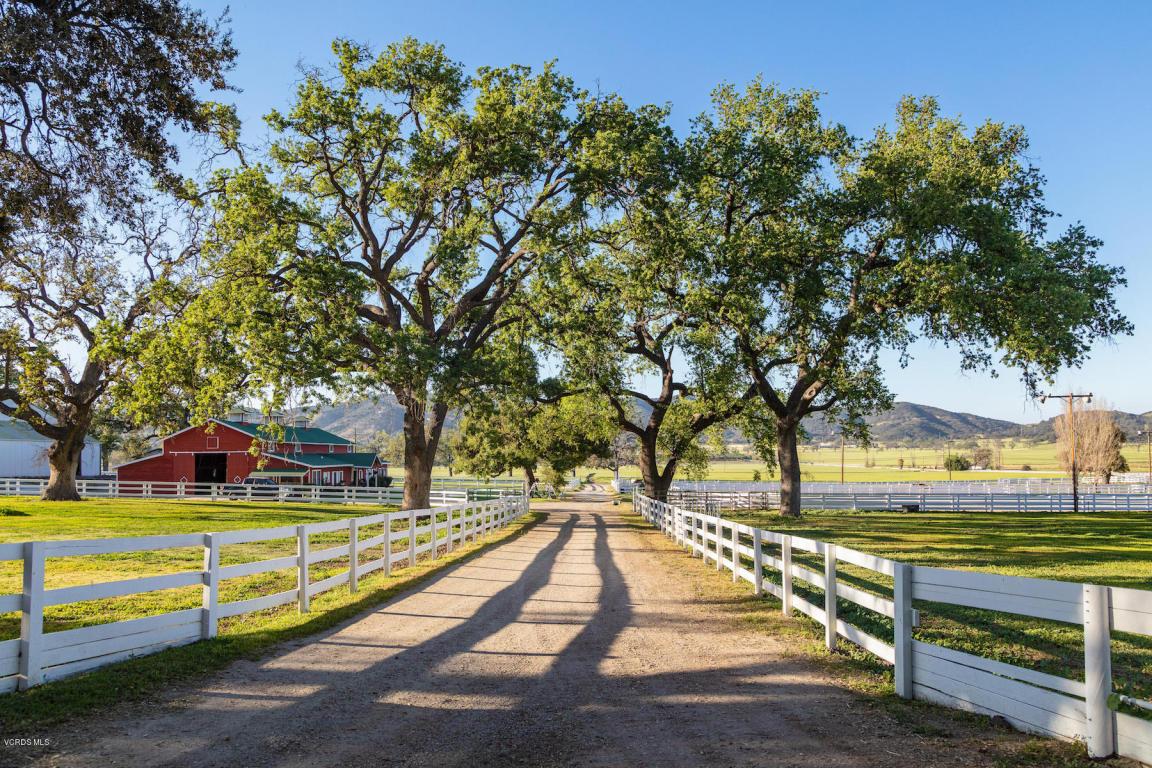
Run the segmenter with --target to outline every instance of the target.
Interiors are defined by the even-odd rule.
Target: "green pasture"
[[[75,503],[47,503],[29,498],[9,497],[0,502],[0,542],[58,539],[118,537],[276,527],[375,514],[395,508],[358,505],[225,501],[217,502],[137,500],[94,500]],[[48,558],[45,586],[50,589],[202,569],[202,546],[106,555]],[[201,590],[195,586],[50,607],[45,610],[46,630],[56,631],[200,606]],[[219,598],[228,603],[295,588],[296,576],[293,568],[222,581]],[[295,554],[295,537],[276,540],[225,546],[220,553],[222,566]],[[21,591],[21,561],[0,562],[0,594]],[[313,582],[346,570],[350,561],[346,557],[314,564],[309,571]],[[348,543],[348,531],[312,535],[309,540],[314,550]],[[0,614],[0,640],[19,636],[19,614]],[[260,622],[263,612],[224,619],[221,629]],[[377,559],[384,553],[383,545],[361,553],[362,563]],[[383,532],[383,524],[361,527],[361,537],[366,539]],[[394,520],[395,531],[406,527],[406,520]],[[406,542],[395,542],[396,550],[406,549]]]
[[[835,543],[907,563],[1148,590],[1152,589],[1152,513],[1113,512],[1085,515],[1033,513],[914,513],[813,511],[796,520],[775,515],[744,511],[724,513],[726,517],[767,529]],[[922,620],[915,637],[990,658],[1055,674],[1083,679],[1083,636],[1081,628],[1050,621],[941,604],[919,604]],[[1146,699],[1152,698],[1152,638],[1115,633],[1113,637],[1113,664],[1117,691]],[[891,620],[840,599],[840,616],[883,639],[892,637]],[[841,562],[838,575],[860,589],[891,596],[891,578]],[[795,561],[821,573],[823,564],[813,555],[794,552]],[[823,593],[796,580],[796,591],[823,606]]]

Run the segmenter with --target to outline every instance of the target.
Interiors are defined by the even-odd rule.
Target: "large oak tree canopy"
[[[776,416],[777,456],[782,472],[781,508],[788,515],[799,512],[798,432],[803,417],[820,411],[859,430],[863,415],[891,402],[876,357],[883,348],[906,353],[916,339],[935,340],[957,349],[964,369],[991,369],[996,363],[1018,370],[1030,392],[1061,367],[1080,363],[1094,339],[1130,332],[1131,326],[1116,308],[1112,292],[1123,283],[1122,270],[1097,261],[1099,242],[1076,224],[1054,238],[1047,235],[1052,213],[1045,207],[1042,175],[1026,160],[1027,140],[1022,128],[987,122],[970,131],[959,120],[943,117],[933,98],[902,100],[893,126],[862,140],[851,138],[843,127],[824,123],[812,92],[785,93],[757,81],[742,92],[728,86],[716,90],[712,112],[699,118],[687,140],[684,182],[676,192],[677,215],[692,238],[693,267],[703,284],[706,313],[727,328],[764,403]]]
[[[48,452],[50,476],[45,499],[77,499],[75,476],[86,433],[114,384],[123,384],[136,373],[139,354],[190,293],[188,282],[198,249],[196,217],[173,210],[167,197],[182,186],[176,170],[178,135],[202,131],[230,111],[202,100],[200,88],[222,89],[235,54],[227,32],[177,0],[96,0],[89,2],[45,2],[0,0],[0,325],[0,352],[4,359],[0,412],[22,420],[53,441]]]
[[[536,72],[526,67],[482,68],[470,77],[437,46],[406,39],[373,57],[365,47],[338,40],[334,70],[307,71],[292,107],[267,118],[274,135],[267,162],[220,175],[214,270],[229,305],[254,308],[234,329],[233,340],[242,340],[258,382],[392,390],[405,410],[405,506],[427,506],[432,462],[448,410],[471,390],[501,380],[502,359],[494,338],[514,320],[507,307],[530,273],[598,209],[612,204],[632,144],[644,142],[658,111],[629,109],[614,96],[590,96],[549,65]]]

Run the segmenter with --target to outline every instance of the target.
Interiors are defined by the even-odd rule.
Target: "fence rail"
[[[969,480],[945,481],[855,481],[844,483],[825,481],[805,481],[802,486],[807,492],[834,494],[884,494],[888,493],[965,494],[1072,494],[1071,480],[1060,478],[1029,478],[987,481]],[[745,481],[697,481],[677,480],[672,483],[672,489],[683,491],[734,492],[779,492],[780,481],[751,482]],[[1107,484],[1091,482],[1082,476],[1079,488],[1082,493],[1111,494],[1152,494],[1152,486],[1144,482],[1115,482]]]
[[[381,569],[388,575],[398,564],[413,565],[422,554],[432,558],[517,520],[529,510],[526,497],[522,496],[436,508],[385,513],[309,524],[208,533],[83,540],[61,540],[0,544],[0,561],[23,561],[22,594],[0,595],[0,612],[21,612],[21,637],[0,642],[0,693],[26,688],[130,658],[216,636],[220,619],[296,602],[301,612],[309,612],[311,598],[347,582],[354,593],[362,576]],[[50,559],[119,553],[160,551],[188,547],[203,547],[203,569],[54,589],[45,587],[46,565]],[[145,617],[46,633],[43,613],[46,607],[201,585],[202,606]],[[289,569],[296,572],[296,588],[234,602],[220,602],[220,585],[230,579]],[[221,550],[225,546],[295,538],[297,554],[221,566]],[[311,565],[347,558],[349,567],[319,581],[311,581]],[[313,535],[348,531],[348,543],[317,550],[310,548]],[[379,556],[362,562],[362,558],[379,549]],[[380,533],[364,535],[376,527]]]
[[[1018,512],[1073,512],[1075,499],[1071,493],[938,493],[914,492],[811,492],[806,487],[801,497],[801,508],[806,509],[895,511],[907,510],[932,511]],[[776,509],[779,504],[778,491],[713,491],[673,489],[667,493],[667,502],[697,511],[715,513],[724,510],[759,509]],[[1152,493],[1107,494],[1084,493],[1079,495],[1079,510],[1084,512],[1125,511],[1152,511]]]
[[[298,485],[261,486],[232,483],[219,484],[149,481],[128,481],[97,479],[78,479],[76,485],[81,496],[92,498],[126,498],[273,501],[305,503],[343,503],[352,504],[399,505],[403,499],[403,488],[399,486],[379,487]],[[497,486],[472,486],[456,488],[433,488],[430,492],[430,504],[437,506],[523,495],[523,489],[515,486],[501,485]],[[47,479],[29,478],[0,478],[0,495],[7,496],[41,495],[47,486]]]
[[[636,495],[634,507],[645,519],[692,552],[752,584],[756,595],[771,594],[778,598],[786,615],[798,610],[824,626],[826,647],[834,650],[840,638],[852,642],[895,667],[895,690],[901,697],[921,699],[972,712],[1003,716],[1018,729],[1058,738],[1084,741],[1092,758],[1117,754],[1152,764],[1152,722],[1112,710],[1111,631],[1152,636],[1152,591],[1139,590],[910,565],[829,543],[761,529]],[[913,639],[912,630],[920,620],[913,601],[964,606],[1063,622],[1083,627],[1085,680],[1079,681],[1028,669]],[[894,595],[890,598],[854,588],[836,577],[840,561],[892,577]],[[875,637],[837,616],[841,600],[894,619],[892,639]],[[824,592],[822,606],[793,592],[796,579]],[[796,551],[815,554],[824,561],[821,573],[792,562]],[[766,579],[766,569],[779,574],[779,583]],[[1129,699],[1137,706],[1149,708],[1151,703]]]

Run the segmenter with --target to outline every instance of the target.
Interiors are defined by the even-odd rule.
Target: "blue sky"
[[[680,3],[572,2],[268,2],[249,0],[231,6],[232,26],[240,57],[233,79],[243,92],[234,95],[251,142],[265,136],[260,116],[290,99],[300,64],[328,63],[332,38],[345,36],[378,47],[409,34],[445,44],[450,55],[468,65],[538,64],[553,58],[583,86],[618,92],[631,102],[671,103],[678,127],[707,106],[710,89],[722,80],[743,83],[760,73],[785,87],[819,89],[825,115],[862,136],[890,118],[901,95],[936,95],[947,113],[962,115],[972,125],[986,118],[1025,125],[1031,138],[1031,156],[1047,177],[1049,206],[1064,216],[1057,229],[1079,220],[1104,241],[1103,259],[1126,267],[1129,285],[1118,298],[1122,309],[1136,325],[1136,336],[1097,344],[1087,365],[1060,375],[1056,388],[1092,391],[1124,411],[1152,411],[1147,334],[1152,327],[1148,224],[1152,219],[1152,131],[1152,46],[1152,3],[995,2],[941,3],[909,2]],[[890,386],[900,399],[1019,421],[1035,421],[1058,411],[1029,401],[1013,373],[964,375],[950,350],[921,345],[908,369],[900,369],[894,357],[886,361]],[[213,15],[226,4],[192,1]]]

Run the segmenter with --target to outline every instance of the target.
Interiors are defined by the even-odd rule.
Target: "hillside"
[[[1043,442],[1055,441],[1054,419],[1025,424],[901,401],[888,411],[869,418],[873,439],[878,444],[931,445],[947,439],[989,438],[1022,439]],[[367,439],[382,431],[392,434],[402,431],[403,411],[391,394],[376,400],[322,407],[313,418],[314,425],[350,438]],[[1152,426],[1152,413],[1138,414],[1116,411],[1114,415],[1131,442],[1138,431]],[[819,418],[811,418],[804,423],[811,443],[836,441],[838,433],[836,427]],[[742,442],[737,430],[727,430],[726,435],[727,442]],[[454,426],[456,419],[453,413],[449,418],[449,426]]]
[[[892,409],[868,418],[873,440],[881,444],[907,443],[912,444],[930,443],[946,439],[958,439],[974,437],[1016,437],[1022,426],[1014,422],[905,402],[897,402]],[[837,428],[821,419],[812,419],[804,423],[812,443],[835,440],[838,434]]]

